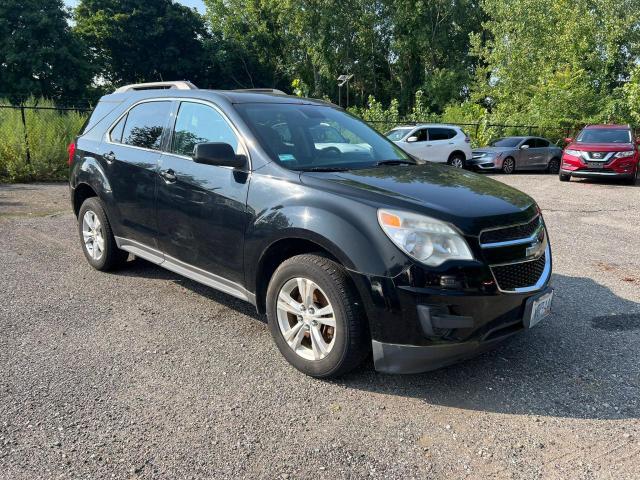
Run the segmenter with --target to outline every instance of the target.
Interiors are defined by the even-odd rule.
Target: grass
[[[68,171],[67,160],[67,147],[80,130],[89,114],[71,111],[25,109],[26,132],[22,121],[20,109],[1,108],[0,113],[0,182],[54,181],[66,179]],[[25,105],[30,106],[50,107],[54,106],[50,101],[30,99]],[[0,105],[9,105],[9,101],[0,100]],[[27,157],[27,144],[29,151],[29,161]]]

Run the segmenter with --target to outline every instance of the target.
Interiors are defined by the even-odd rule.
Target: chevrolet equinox
[[[284,95],[277,90],[219,91],[198,89],[188,82],[127,85],[102,98],[75,141],[69,147],[70,191],[83,251],[89,264],[100,271],[120,268],[131,254],[255,305],[259,313],[266,313],[269,329],[280,352],[296,369],[315,377],[334,377],[353,369],[372,353],[376,370],[391,373],[414,373],[435,369],[475,355],[538,323],[550,310],[553,291],[549,285],[552,261],[547,231],[539,208],[530,196],[487,177],[446,166],[418,161],[361,121],[328,102]]]

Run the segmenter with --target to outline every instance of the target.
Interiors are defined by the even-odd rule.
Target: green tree
[[[75,31],[91,48],[92,60],[98,69],[101,78],[112,84],[117,84],[146,81],[188,79],[205,87],[216,77],[215,44],[207,31],[203,17],[193,10],[169,0],[81,0],[75,11]]]
[[[83,45],[72,33],[67,22],[68,14],[63,8],[62,0],[0,0],[0,96],[8,97],[15,102],[23,101],[30,96],[41,96],[73,103],[83,97],[91,81],[92,73],[86,57],[86,51]]]
[[[523,122],[560,123],[612,120],[621,112],[614,100],[633,66],[639,60],[640,34],[640,0],[483,0],[481,4],[488,18],[484,25],[485,32],[473,36],[474,51],[480,62],[477,72],[477,82],[474,88],[474,99],[487,105],[492,111],[495,120]]]

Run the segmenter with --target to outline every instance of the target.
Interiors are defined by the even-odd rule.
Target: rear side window
[[[450,139],[456,136],[456,131],[451,129],[445,128],[429,128],[429,141],[445,140]]]
[[[195,145],[199,143],[208,142],[217,142],[230,144],[237,153],[238,139],[233,131],[221,114],[211,107],[203,104],[188,102],[182,102],[179,109],[173,134],[171,152],[177,154],[187,156],[192,156]]]
[[[536,139],[535,147],[538,148],[544,148],[549,147],[549,142],[543,139]]]
[[[122,143],[127,145],[156,150],[160,150],[163,128],[170,113],[171,102],[167,101],[159,101],[155,102],[149,102],[140,104],[131,109],[126,117],[122,134]]]

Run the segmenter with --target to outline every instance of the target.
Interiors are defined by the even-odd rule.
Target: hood
[[[570,144],[565,148],[581,151],[589,151],[606,152],[631,150],[635,150],[636,146],[632,143],[582,143],[574,142]]]
[[[375,206],[405,209],[425,214],[452,223],[467,234],[477,234],[481,229],[530,220],[537,208],[533,199],[522,192],[488,177],[438,164],[427,163],[423,165],[407,166],[391,166],[341,172],[306,172],[301,175],[302,182],[327,191],[335,191],[340,194],[358,198]]]

